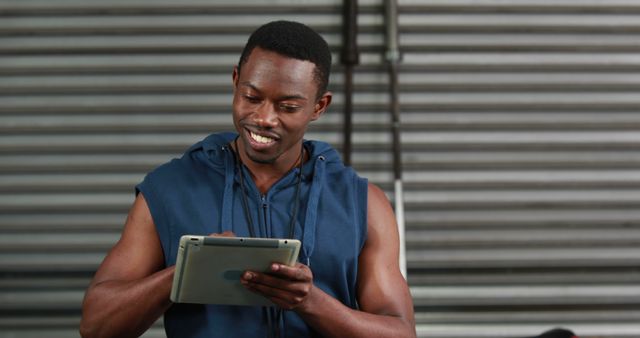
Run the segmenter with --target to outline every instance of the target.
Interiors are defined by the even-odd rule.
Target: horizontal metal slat
[[[141,149],[149,149],[162,150],[162,152],[181,152],[185,150],[194,143],[203,139],[206,134],[186,134],[172,133],[165,135],[150,135],[138,134],[120,135],[113,137],[115,135],[70,135],[34,136],[0,136],[0,152],[28,152],[55,153],[67,150],[79,153],[94,153],[102,151],[114,153],[124,153],[141,151]]]
[[[218,53],[215,58],[209,55],[187,54],[176,55],[166,54],[155,54],[151,58],[147,55],[51,55],[29,56],[0,56],[0,74],[13,74],[20,73],[35,74],[96,73],[122,73],[137,74],[144,73],[195,72],[200,74],[221,71],[231,72],[232,66],[238,62],[238,53]]]
[[[53,271],[62,272],[95,272],[107,252],[101,249],[99,253],[91,252],[85,252],[81,255],[74,253],[54,253],[14,254],[0,253],[0,271],[5,272],[49,272]]]
[[[32,329],[36,327],[49,328],[59,327],[58,328],[68,327],[66,328],[78,327],[80,323],[80,315],[61,314],[57,316],[41,316],[15,317],[11,316],[5,317],[0,317],[0,327],[6,329],[10,328],[15,329]],[[152,325],[151,330],[156,330],[161,329],[162,321],[160,320]]]
[[[213,2],[206,0],[190,0],[182,1],[179,5],[174,2],[165,0],[157,0],[151,3],[147,1],[134,1],[111,0],[107,3],[72,0],[59,0],[53,3],[49,1],[32,0],[21,2],[5,2],[0,8],[0,13],[11,15],[49,15],[94,13],[124,15],[134,13],[185,13],[219,12],[244,14],[250,11],[258,15],[267,12],[291,11],[302,8],[300,4],[293,1],[288,2],[281,2],[276,6],[257,0],[239,2],[226,0]],[[304,4],[309,7],[305,7],[309,12],[324,11],[339,11],[340,2],[335,0],[329,1],[307,0]],[[365,10],[373,4],[378,4],[378,1],[365,0],[361,2]]]
[[[492,306],[503,305],[564,305],[571,304],[575,305],[584,304],[596,305],[629,304],[640,305],[640,291],[638,286],[632,285],[569,285],[565,284],[554,286],[479,286],[457,287],[411,287],[411,293],[414,299],[414,306],[448,306],[463,305],[467,306],[480,305]]]
[[[582,247],[627,246],[640,245],[640,228],[634,229],[558,229],[552,232],[548,229],[532,230],[527,229],[517,230],[510,230],[502,229],[494,230],[486,229],[473,231],[473,230],[428,230],[419,231],[415,230],[407,231],[406,240],[407,248],[414,248],[427,247],[431,249],[440,248],[446,248],[454,250],[458,248],[494,248],[507,247],[520,248],[535,247],[543,249],[550,247]]]
[[[624,209],[593,209],[589,210],[563,209],[554,209],[544,208],[521,210],[517,209],[501,210],[497,211],[488,209],[470,210],[456,210],[452,211],[420,208],[407,211],[406,216],[409,223],[409,229],[474,229],[533,228],[593,229],[616,228],[620,227],[637,228],[640,224],[640,212],[634,208]]]
[[[6,76],[0,77],[0,94],[7,95],[75,93],[76,94],[99,93],[117,93],[122,94],[145,93],[204,92],[208,93],[217,92],[231,92],[231,72],[224,74],[215,73],[197,74],[121,75],[79,75],[75,76],[63,75],[41,76],[30,75],[24,76]]]
[[[197,131],[204,132],[208,129],[232,128],[232,114],[224,115],[189,113],[184,114],[161,114],[155,116],[148,114],[121,116],[93,114],[81,116],[67,116],[63,115],[49,116],[0,116],[0,131],[14,133],[19,132],[24,133],[29,132],[70,133],[86,133],[91,131],[100,132],[124,133],[129,132],[168,131],[182,132],[189,131]]]
[[[92,212],[88,211],[70,212],[65,213],[60,211],[43,213],[22,213],[12,214],[7,212],[0,215],[0,232],[5,233],[22,233],[29,231],[36,233],[40,232],[61,233],[71,233],[87,231],[104,232],[120,232],[124,224],[126,217],[126,210],[118,210],[113,212]],[[131,199],[133,199],[133,188],[131,188]]]
[[[76,310],[82,302],[82,298],[84,294],[84,290],[70,291],[35,291],[31,290],[26,292],[15,291],[11,292],[4,291],[0,292],[0,310],[9,310],[16,311],[30,309],[52,310],[54,309],[62,311],[69,310]]]
[[[4,331],[12,329],[28,329],[39,328],[43,329],[52,328],[66,328],[79,327],[80,319],[79,315],[74,316],[70,315],[64,316],[48,317],[27,317],[29,318],[21,317],[0,317],[0,327]]]
[[[463,324],[457,323],[452,325],[442,324],[438,325],[434,324],[421,325],[417,325],[417,333],[419,337],[442,338],[502,338],[525,337],[533,337],[557,327],[563,327],[569,329],[573,332],[582,337],[632,338],[637,337],[638,327],[635,322],[625,323],[612,323],[605,321],[601,322],[583,323],[575,323],[559,319],[553,323],[531,324],[515,324],[507,325],[502,323],[480,324],[475,323]]]
[[[461,310],[448,312],[438,311],[421,312],[416,314],[416,322],[419,324],[451,324],[458,323],[462,325],[470,323],[495,323],[502,322],[506,324],[530,323],[534,324],[547,323],[551,326],[556,325],[560,317],[564,321],[574,323],[590,323],[597,322],[620,323],[630,323],[640,320],[640,312],[631,310],[622,311],[574,310],[563,311],[495,311],[491,312],[471,311],[465,311]]]
[[[574,210],[578,211],[592,209],[608,210],[613,209],[631,209],[640,207],[640,204],[636,200],[620,201],[609,200],[605,199],[595,199],[563,201],[535,200],[519,200],[515,201],[501,200],[490,200],[486,201],[474,200],[458,200],[451,203],[443,200],[426,202],[405,202],[405,209],[411,210],[430,209],[438,209],[451,211],[466,210],[478,210],[483,209],[498,212],[505,210],[538,210],[542,209],[551,210]]]
[[[0,155],[0,172],[4,175],[20,174],[25,175],[37,173],[94,173],[98,174],[123,173],[144,173],[180,154],[179,152],[172,153],[164,152],[156,154],[147,154],[143,153],[129,154],[69,154],[62,156],[56,154],[46,155]]]
[[[625,181],[633,185],[639,178],[635,170],[622,167],[618,169],[614,167],[609,170],[582,168],[556,169],[539,169],[535,168],[529,169],[525,168],[508,170],[479,170],[471,163],[460,162],[461,165],[467,165],[466,169],[456,170],[439,170],[435,169],[421,172],[408,171],[405,173],[406,181],[412,184],[427,184],[433,189],[441,186],[451,188],[462,188],[467,184],[470,190],[475,187],[486,187],[493,186],[497,190],[501,188],[506,189],[524,187],[534,188],[537,183],[542,188],[552,187],[573,186],[577,190],[591,190],[590,182],[597,186],[615,185]]]
[[[482,145],[484,144],[501,145],[499,144],[510,145],[543,144],[548,146],[551,150],[553,145],[561,146],[579,144],[590,145],[596,149],[611,144],[635,144],[640,140],[640,136],[637,132],[631,131],[569,131],[565,132],[557,131],[543,131],[497,131],[493,132],[471,131],[464,132],[460,131],[450,131],[423,133],[417,132],[406,132],[402,133],[402,139],[403,145],[410,146],[416,144],[423,144],[428,147],[437,144],[447,145],[464,144]]]
[[[92,278],[92,274],[87,274],[83,276],[78,276],[74,274],[55,274],[55,278],[50,275],[42,274],[26,274],[23,276],[18,277],[12,276],[3,278],[0,282],[0,290],[6,291],[17,290],[27,291],[28,290],[58,290],[83,289],[88,286]],[[4,319],[4,317],[0,317],[0,327],[7,324]]]
[[[197,94],[163,95],[127,95],[123,96],[113,95],[54,96],[50,95],[18,96],[4,97],[0,97],[1,112],[12,112],[45,111],[51,109],[55,109],[59,110],[63,109],[76,110],[82,108],[87,109],[98,108],[106,106],[119,107],[125,109],[137,107],[144,107],[151,109],[155,106],[170,106],[179,107],[188,111],[190,107],[211,107],[229,105],[230,100],[230,95],[220,94]]]
[[[67,192],[78,191],[93,192],[126,191],[133,191],[132,187],[143,180],[144,175],[139,173],[131,174],[76,174],[68,175],[56,174],[52,175],[48,174],[26,175],[4,175],[0,176],[0,194],[7,192],[43,192],[50,191]]]
[[[103,193],[85,193],[71,194],[60,193],[58,194],[52,193],[30,194],[27,193],[23,194],[4,194],[0,195],[0,210],[4,213],[11,213],[66,212],[70,212],[74,211],[79,212],[97,211],[101,212],[126,211],[133,201],[133,194]]]
[[[98,15],[89,13],[82,15],[75,15],[67,16],[61,15],[49,16],[41,16],[36,20],[30,20],[30,17],[10,16],[0,22],[0,32],[6,34],[28,32],[32,34],[40,32],[46,33],[50,32],[63,33],[70,35],[83,31],[109,33],[146,33],[179,31],[186,28],[189,33],[195,34],[203,32],[220,33],[216,36],[223,36],[227,34],[236,34],[245,40],[256,27],[256,23],[267,22],[282,19],[282,14],[264,13],[265,14],[248,13],[238,14],[224,13],[223,9],[219,8],[220,14],[204,13],[198,14],[194,13],[182,14],[178,12],[167,14],[155,14],[151,11],[146,14],[111,14],[104,12]],[[302,22],[312,27],[328,27],[341,25],[341,17],[331,13],[287,13],[287,19]],[[364,14],[362,18],[364,24],[372,20],[376,20],[375,16]],[[238,42],[242,49],[243,42]]]
[[[542,52],[502,53],[493,52],[477,53],[428,53],[406,52],[403,56],[403,61],[400,67],[400,71],[439,71],[462,72],[478,71],[487,72],[514,72],[532,71],[589,72],[638,71],[639,67],[638,62],[633,53],[546,53]]]
[[[639,4],[633,0],[616,0],[603,2],[599,1],[545,0],[527,0],[511,1],[507,2],[499,0],[452,0],[444,2],[436,0],[402,0],[400,9],[404,9],[408,12],[419,12],[421,11],[433,13],[475,13],[479,12],[494,13],[524,13],[528,12],[539,13],[636,13],[640,12]]]
[[[492,191],[432,191],[425,193],[409,191],[404,194],[406,209],[443,210],[478,209],[486,208],[488,209],[531,208],[535,210],[546,208],[550,210],[554,209],[575,208],[601,208],[605,209],[616,208],[634,208],[640,206],[640,200],[634,191],[616,190],[600,190],[586,191],[582,190],[576,191],[546,189],[539,191],[535,190],[529,191],[508,190]]]
[[[37,328],[4,330],[0,333],[0,337],[7,338],[19,337],[24,338],[38,338],[42,337],[43,331],[45,331],[48,338],[71,338],[80,337],[77,326],[67,328],[46,328],[48,329]],[[151,328],[142,335],[141,338],[165,338],[166,334],[163,328]]]
[[[446,127],[452,128],[456,126],[467,131],[486,125],[497,129],[503,126],[508,130],[519,129],[527,126],[529,130],[541,130],[559,125],[568,128],[583,128],[587,126],[600,126],[602,130],[607,130],[610,124],[630,124],[636,127],[640,122],[640,118],[636,112],[590,112],[578,113],[562,111],[518,112],[492,112],[482,113],[457,111],[444,113],[424,113],[410,112],[402,115],[402,121],[409,124],[420,123],[437,126],[441,128]]]
[[[405,105],[416,106],[424,102],[426,107],[436,105],[458,107],[481,105],[496,107],[514,105],[536,107],[554,107],[558,109],[592,105],[599,107],[610,106],[614,107],[618,106],[623,107],[640,106],[640,100],[631,92],[586,92],[582,93],[568,92],[564,93],[552,92],[513,92],[500,94],[496,93],[474,93],[400,93],[400,99]],[[359,100],[371,102],[385,103],[379,98],[375,100],[363,95],[354,97],[354,101]]]
[[[578,151],[550,150],[546,152],[540,151],[472,151],[464,150],[452,152],[420,151],[416,149],[403,151],[402,158],[404,177],[413,184],[408,188],[423,189],[443,188],[458,189],[467,187],[471,189],[480,188],[520,188],[567,187],[571,186],[588,189],[610,185],[618,188],[634,186],[638,181],[634,169],[639,165],[636,151],[616,151],[610,150]],[[352,156],[355,168],[388,168],[384,171],[390,171],[391,154],[386,152],[379,154],[366,154]]]
[[[517,34],[517,31],[511,28],[505,28],[506,32],[486,33],[487,29],[499,31],[501,27],[490,26],[491,28],[483,26],[464,27],[456,26],[455,32],[469,30],[469,33],[462,32],[458,33],[447,32],[447,34],[435,33],[443,28],[437,27],[427,27],[422,31],[415,28],[416,32],[402,35],[401,43],[403,52],[465,52],[469,53],[486,52],[571,52],[631,52],[638,51],[638,38],[631,32],[640,31],[640,24],[632,27],[625,26],[605,29],[588,27],[527,27],[517,26],[521,30],[526,30],[526,34]],[[533,34],[529,30],[542,31],[553,31],[553,34]],[[624,34],[610,34],[612,29],[624,31]],[[575,31],[588,31],[590,34],[580,34]]]
[[[637,285],[640,279],[633,267],[621,268],[582,268],[572,269],[565,267],[561,268],[546,268],[532,271],[528,269],[524,271],[508,268],[499,269],[463,270],[454,269],[453,271],[437,269],[413,269],[409,271],[408,278],[410,285],[415,286],[486,286],[506,285],[519,286],[544,285],[602,285],[606,284]],[[576,308],[570,311],[577,311]]]
[[[506,202],[510,201],[515,202],[539,202],[543,203],[575,201],[594,202],[607,202],[620,201],[621,203],[630,202],[635,202],[640,200],[640,192],[633,190],[625,191],[610,189],[612,190],[594,190],[590,191],[578,190],[554,190],[547,189],[543,190],[524,191],[512,190],[455,191],[435,190],[425,192],[409,192],[404,195],[405,201],[412,203],[434,203],[443,202],[458,203],[487,201]]]
[[[577,32],[581,31],[586,32],[602,31],[607,32],[618,32],[622,33],[637,30],[640,26],[640,19],[634,15],[624,16],[616,14],[598,13],[582,13],[577,9],[575,13],[536,13],[532,12],[526,13],[479,13],[467,12],[449,13],[422,11],[417,10],[411,13],[403,12],[399,19],[400,25],[411,27],[411,31],[421,30],[426,32],[431,31],[443,31],[452,32],[465,31],[484,32],[488,31],[495,32],[501,31],[534,33],[545,32]]]
[[[600,267],[615,266],[622,267],[637,266],[640,262],[640,250],[633,248],[622,248],[588,249],[551,249],[547,248],[543,250],[535,249],[507,249],[445,250],[415,249],[407,252],[407,265],[409,269],[432,268],[499,268],[512,267],[516,268],[585,267]]]
[[[2,333],[0,333],[0,337],[36,337],[41,336],[42,332],[47,332],[47,337],[61,337],[67,338],[80,336],[78,330],[81,318],[80,315],[61,315],[49,314],[49,316],[44,316],[40,315],[36,316],[20,317],[0,317],[0,328],[2,328]],[[145,338],[166,337],[162,324],[162,318],[153,324],[149,330],[140,337]],[[48,334],[53,331],[53,336]]]
[[[43,233],[43,232],[35,234],[26,232],[28,233],[17,233],[11,234],[3,233],[0,239],[0,252],[13,253],[17,254],[26,253],[42,253],[61,252],[68,253],[72,252],[81,253],[85,251],[102,252],[107,252],[117,241],[120,237],[120,233],[99,233],[81,232],[62,234]]]
[[[423,73],[415,72],[400,72],[399,81],[403,87],[403,91],[410,90],[436,90],[440,91],[467,90],[487,91],[493,89],[501,91],[517,91],[536,90],[545,91],[594,90],[611,91],[632,88],[640,84],[636,74],[624,72],[507,72],[503,73],[481,72],[427,72]],[[364,72],[355,74],[356,83],[371,83],[386,84],[382,75]],[[545,110],[539,113],[553,113]],[[474,113],[471,109],[468,113]]]

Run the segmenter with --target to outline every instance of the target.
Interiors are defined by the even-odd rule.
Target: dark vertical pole
[[[400,269],[406,278],[405,229],[403,192],[402,175],[400,128],[400,110],[398,80],[398,66],[400,59],[400,53],[398,40],[399,36],[398,31],[398,17],[397,4],[395,0],[385,0],[386,46],[386,59],[388,64],[389,76],[390,99],[392,143],[394,182],[394,191],[395,211],[400,239]]]
[[[359,55],[357,45],[357,0],[343,0],[343,46],[341,56],[341,62],[344,66],[344,74],[345,78],[344,83],[344,117],[343,158],[345,165],[350,166],[351,162],[352,142],[351,143],[352,125],[353,103],[352,97],[354,89],[353,78],[353,68],[359,61]]]
[[[385,0],[386,45],[386,52],[385,57],[388,65],[389,77],[390,107],[392,123],[391,127],[393,146],[393,170],[395,179],[401,179],[402,170],[401,169],[400,144],[400,109],[398,97],[398,73],[397,69],[400,58],[398,39],[397,6],[395,0]]]

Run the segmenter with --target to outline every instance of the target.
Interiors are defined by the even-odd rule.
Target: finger
[[[277,306],[283,309],[288,310],[293,310],[303,304],[305,297],[283,298],[276,296],[272,296],[274,297],[267,297],[267,300],[268,299]]]
[[[245,285],[260,285],[274,290],[274,292],[280,291],[292,293],[297,295],[301,294],[305,294],[308,290],[310,283],[303,281],[297,281],[286,278],[282,278],[276,275],[247,271],[242,275],[241,282]]]
[[[271,265],[270,270],[271,274],[283,277],[291,280],[300,281],[312,281],[313,277],[311,270],[305,265],[298,263],[293,267],[281,264],[275,263]]]
[[[259,294],[269,299],[277,305],[282,307],[289,310],[292,306],[296,307],[303,303],[310,293],[312,286],[311,282],[299,282],[283,280],[262,274],[258,275],[256,274],[249,280],[243,280],[242,283],[245,287],[251,291]]]
[[[249,290],[265,297],[278,306],[285,309],[289,310],[294,308],[302,304],[305,299],[306,294],[299,294],[286,291],[278,288],[274,288],[267,285],[254,283],[248,283],[244,286]]]
[[[221,233],[213,233],[209,234],[209,236],[214,237],[236,237],[234,233],[232,231],[228,230]]]

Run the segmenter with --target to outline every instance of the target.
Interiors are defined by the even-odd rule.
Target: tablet
[[[300,241],[291,239],[254,238],[236,237],[219,237],[184,235],[180,240],[173,283],[170,298],[173,302],[182,303],[239,305],[273,305],[267,298],[247,290],[240,282],[240,277],[246,270],[267,272],[272,263],[276,262],[292,266],[297,260],[300,247]]]

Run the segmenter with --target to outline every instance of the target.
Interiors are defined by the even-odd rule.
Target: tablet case
[[[292,266],[297,261],[300,245],[299,240],[285,239],[230,237],[219,237],[184,235],[180,240],[173,283],[170,298],[174,302],[183,303],[242,305],[274,305],[266,298],[247,290],[240,282],[240,277],[245,270],[268,272],[270,264],[276,262]]]

